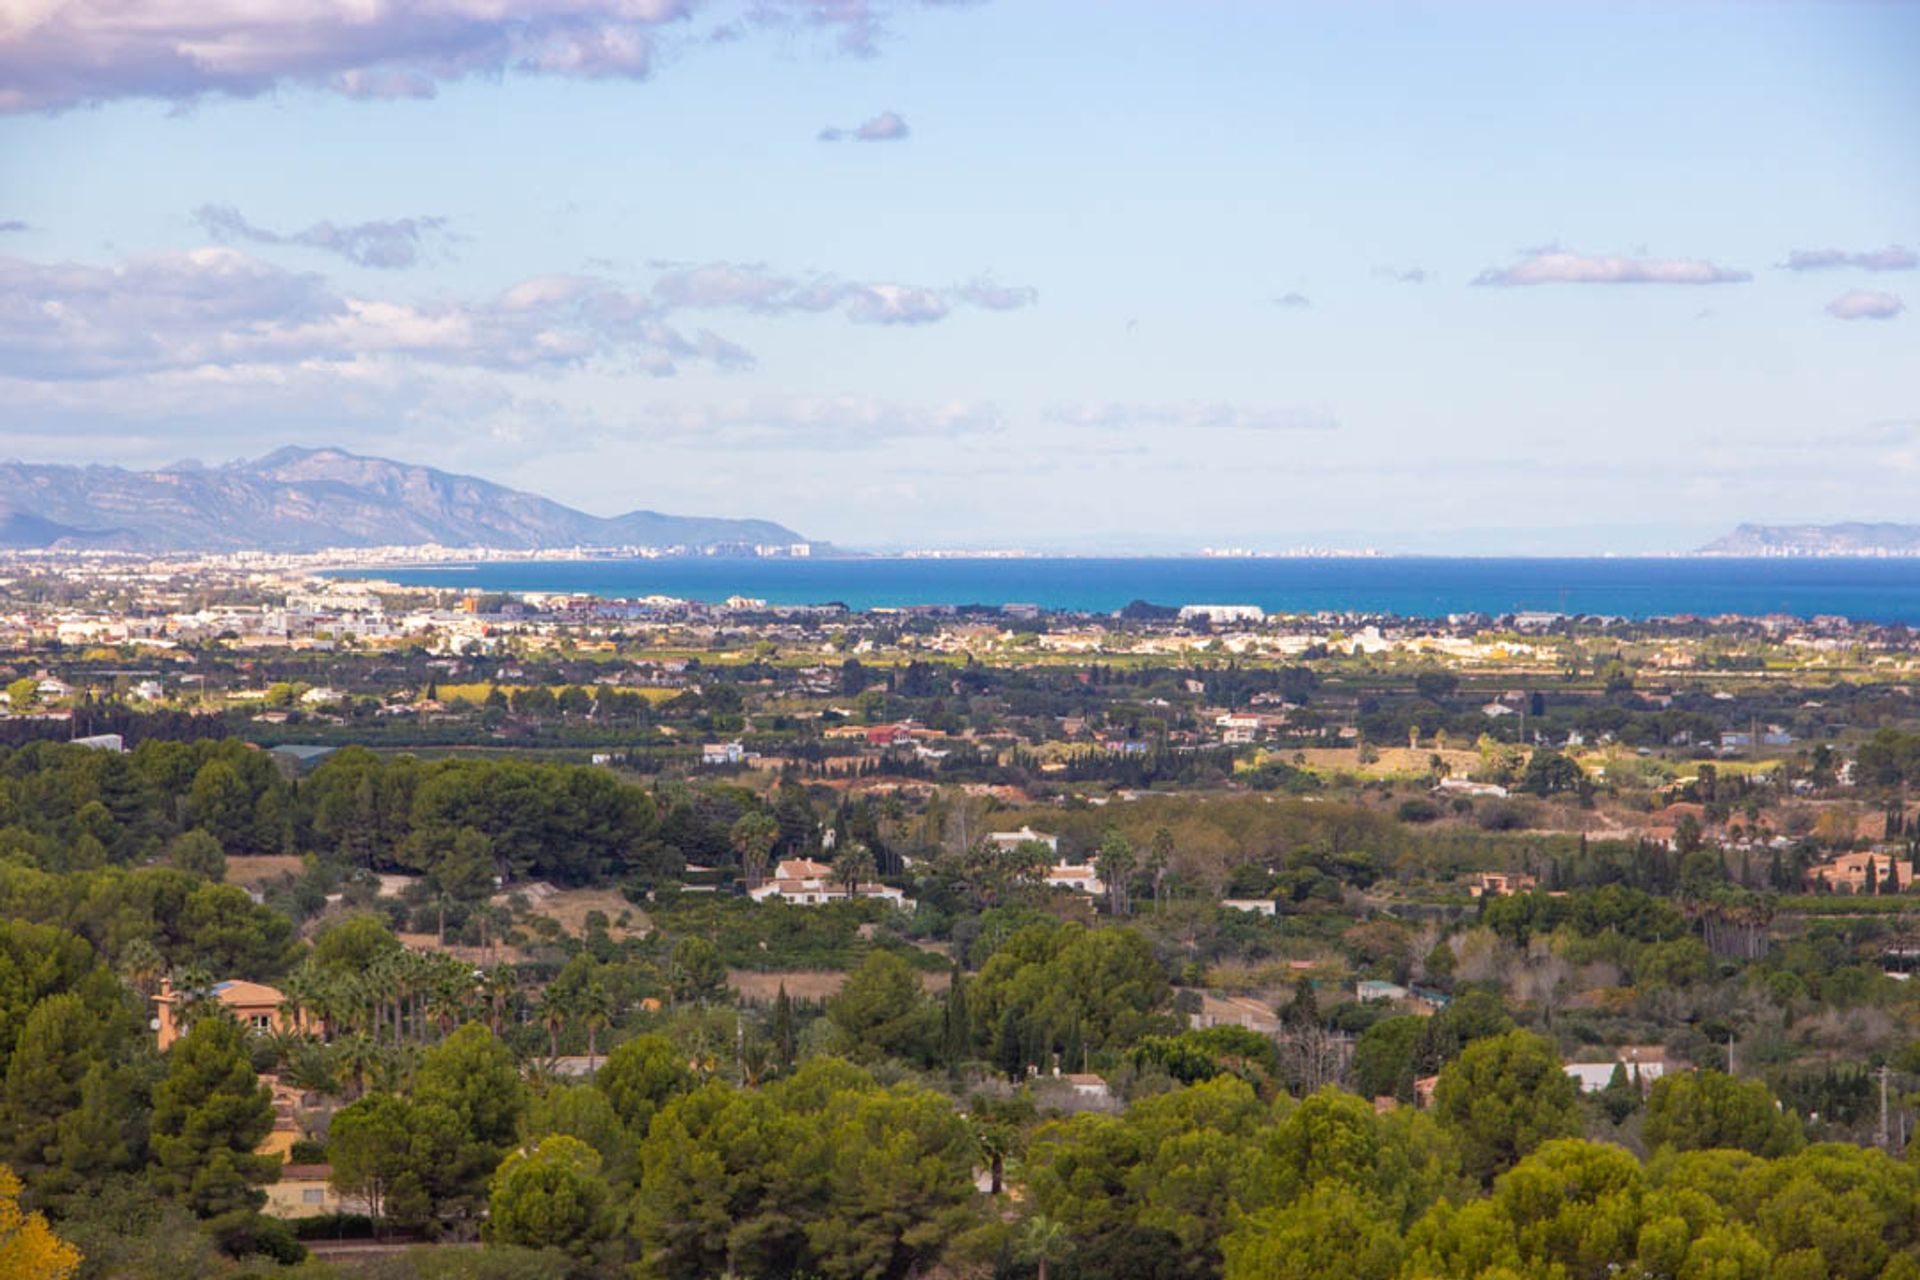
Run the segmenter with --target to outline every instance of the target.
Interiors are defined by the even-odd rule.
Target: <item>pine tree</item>
[[[273,1110],[270,1092],[259,1084],[251,1066],[245,1032],[230,1016],[204,1016],[167,1053],[167,1074],[154,1091],[151,1130],[154,1183],[163,1191],[180,1198],[204,1218],[258,1205],[265,1199],[252,1185],[268,1180],[279,1163],[277,1157],[253,1155],[254,1148],[272,1127]]]

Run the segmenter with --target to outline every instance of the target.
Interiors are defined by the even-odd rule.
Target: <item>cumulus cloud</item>
[[[446,219],[437,217],[413,217],[340,225],[325,220],[297,232],[279,233],[250,223],[232,206],[207,204],[194,211],[194,219],[216,239],[224,243],[247,242],[260,244],[301,246],[336,254],[360,266],[387,269],[412,267],[418,263],[424,248],[445,235]]]
[[[939,290],[883,283],[861,286],[852,293],[846,309],[847,317],[859,323],[882,324],[923,324],[943,319],[950,310],[949,298]]]
[[[231,247],[138,256],[110,266],[42,264],[0,257],[0,372],[38,378],[92,378],[204,366],[273,365],[393,354],[429,363],[500,370],[564,368],[602,357],[626,359],[643,371],[666,375],[688,359],[731,368],[752,362],[744,349],[703,329],[690,335],[668,323],[665,311],[651,298],[591,277],[549,277],[526,281],[488,300],[409,303],[337,292],[317,275],[283,270]]]
[[[0,373],[47,379],[116,377],[201,366],[278,365],[383,355],[448,366],[501,370],[555,370],[603,359],[662,376],[689,362],[729,369],[753,364],[750,352],[714,332],[675,324],[684,312],[729,309],[767,315],[836,311],[855,324],[914,325],[941,320],[958,304],[1003,311],[1033,302],[1033,290],[995,284],[987,277],[949,288],[821,276],[787,277],[757,264],[715,263],[661,270],[649,287],[633,289],[594,274],[529,277],[488,298],[405,301],[339,290],[318,274],[286,270],[233,247],[216,247],[142,255],[108,265],[44,264],[0,255]]]
[[[1049,419],[1071,426],[1094,428],[1120,428],[1147,427],[1177,430],[1290,431],[1324,431],[1336,429],[1339,423],[1332,413],[1323,407],[1295,406],[1249,406],[1222,402],[1190,401],[1182,402],[1078,402],[1059,404],[1047,410]]]
[[[992,310],[1002,311],[1018,309],[1034,304],[1038,298],[1037,290],[1029,286],[1002,286],[987,276],[981,276],[950,291],[953,298],[958,301]]]
[[[34,0],[0,8],[0,112],[55,111],[126,98],[153,98],[184,103],[208,95],[252,97],[294,84],[358,98],[426,98],[450,81],[511,73],[593,79],[645,80],[667,52],[740,37],[750,28],[803,28],[832,33],[841,51],[869,57],[876,51],[892,11],[964,0],[748,0],[745,22],[724,22],[702,36],[689,22],[710,0],[285,0],[255,4],[198,0]]]
[[[1295,309],[1303,309],[1312,307],[1311,299],[1299,292],[1289,292],[1272,300],[1275,304],[1284,308]]]
[[[873,56],[889,30],[888,20],[893,10],[909,7],[907,3],[890,3],[886,0],[758,0],[752,11],[752,20],[760,25],[808,28],[832,34],[841,52],[863,57]],[[917,0],[928,6],[958,6],[968,4],[974,0]]]
[[[888,109],[851,129],[832,127],[822,129],[817,135],[820,141],[835,142],[845,140],[865,142],[875,142],[903,140],[909,136],[910,129],[903,117],[894,111]]]
[[[131,5],[113,0],[40,0],[0,20],[0,110],[54,110],[128,97],[186,100],[205,94],[255,96],[285,84],[302,84],[365,97],[428,96],[444,81],[510,71],[592,78],[643,78],[650,72],[659,31],[687,16],[693,0],[380,0],[292,0],[271,4],[208,4],[201,0],[147,0]]]
[[[961,438],[1000,432],[1005,424],[998,408],[990,403],[956,400],[928,406],[906,405],[866,395],[775,395],[702,403],[654,403],[636,411],[617,434],[661,441],[683,439],[703,445],[716,442],[735,447],[806,449],[858,448],[903,438]]]
[[[1030,287],[999,285],[984,275],[962,285],[944,288],[877,281],[850,281],[831,275],[793,276],[772,272],[764,264],[716,262],[690,266],[671,266],[655,279],[652,295],[664,306],[675,308],[738,308],[767,315],[838,310],[855,323],[918,324],[942,320],[959,303],[1002,312],[1033,304],[1038,293]]]
[[[1793,250],[1782,265],[1785,269],[1800,272],[1855,268],[1871,271],[1908,271],[1920,266],[1920,255],[1901,246],[1891,245],[1881,249],[1858,252],[1851,252],[1833,249]]]
[[[1906,308],[1901,299],[1892,294],[1870,290],[1849,290],[1832,301],[1825,309],[1830,316],[1844,320],[1884,320],[1894,318]]]
[[[1751,281],[1751,273],[1698,259],[1669,259],[1581,254],[1554,248],[1531,251],[1518,262],[1506,268],[1487,268],[1472,283],[1483,286],[1524,286],[1559,283],[1574,284],[1655,284],[1708,285]]]

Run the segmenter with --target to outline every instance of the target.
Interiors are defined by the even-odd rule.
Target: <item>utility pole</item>
[[[1727,1042],[1727,1073],[1730,1077],[1735,1074],[1734,1041],[1733,1035],[1730,1031]]]

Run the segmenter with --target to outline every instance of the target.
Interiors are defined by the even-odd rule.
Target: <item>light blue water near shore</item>
[[[654,593],[715,603],[737,594],[781,604],[841,603],[855,609],[922,604],[1034,604],[1053,610],[1111,611],[1139,598],[1159,604],[1214,603],[1256,604],[1270,612],[1337,610],[1431,617],[1466,612],[1494,614],[1530,610],[1634,617],[1733,614],[1841,615],[1862,621],[1920,623],[1920,560],[1662,559],[1155,559],[779,560],[703,558],[509,563],[382,570],[376,576],[407,584],[506,591],[545,591],[632,598]]]

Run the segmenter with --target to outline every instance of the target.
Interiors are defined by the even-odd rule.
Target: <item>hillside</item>
[[[286,448],[259,459],[212,468],[186,463],[150,472],[115,467],[0,463],[0,547],[306,551],[330,547],[426,544],[532,550],[581,545],[707,548],[727,545],[804,542],[803,536],[770,521],[665,515],[645,509],[603,518],[478,478],[331,449]]]
[[[1742,524],[1730,533],[1698,549],[1701,554],[1732,555],[1800,555],[1833,556],[1897,554],[1920,554],[1920,524],[1851,522],[1828,525],[1784,525]]]

